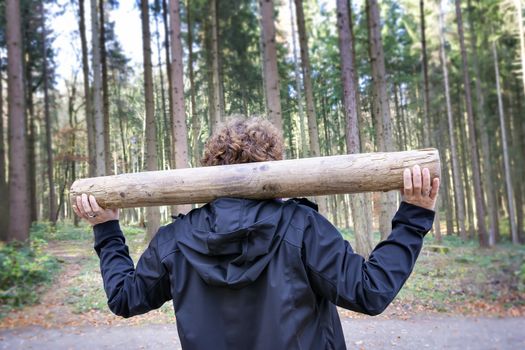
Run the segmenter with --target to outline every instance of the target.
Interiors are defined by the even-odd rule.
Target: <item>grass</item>
[[[472,308],[484,309],[489,308],[503,312],[512,308],[520,308],[525,311],[525,245],[512,245],[508,240],[508,231],[505,231],[505,223],[502,223],[503,241],[494,247],[486,249],[479,248],[477,240],[472,240],[464,242],[457,236],[444,236],[442,242],[438,243],[433,236],[429,234],[425,238],[423,248],[416,263],[415,268],[396,298],[396,302],[400,304],[415,306],[428,310],[442,312],[462,312],[467,313],[476,312]],[[341,233],[351,242],[355,242],[352,230],[344,229]],[[437,245],[447,248],[447,252],[436,252],[428,248]],[[374,233],[374,242],[379,242],[380,237],[379,233]]]
[[[487,310],[488,305],[498,305],[499,309],[508,310],[519,307],[525,310],[525,247],[504,242],[490,249],[479,249],[477,241],[462,242],[457,236],[445,236],[441,245],[448,248],[448,252],[436,252],[426,247],[437,244],[430,234],[425,238],[425,242],[413,272],[393,303],[407,307],[440,312],[476,312],[475,308]],[[51,241],[59,243],[63,251],[79,256],[80,271],[72,276],[65,293],[64,300],[70,306],[73,313],[80,314],[94,310],[107,311],[107,298],[103,289],[98,258],[92,248],[92,228],[84,224],[76,228],[70,223],[59,223],[55,228],[46,223],[40,223],[32,227],[32,239],[42,242]],[[122,227],[135,264],[146,247],[144,229],[136,227]],[[42,294],[42,288],[46,289],[57,270],[49,270],[47,278],[34,284],[28,284],[28,288],[39,291],[38,295]],[[171,304],[167,303],[161,309],[161,313],[172,316],[173,312]],[[350,242],[354,242],[353,233],[349,230],[342,230],[343,234]],[[375,242],[379,242],[379,234],[375,233]],[[35,298],[29,298],[28,303],[36,302]],[[26,304],[22,302],[19,306]]]

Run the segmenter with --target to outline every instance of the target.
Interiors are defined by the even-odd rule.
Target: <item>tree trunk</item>
[[[97,0],[91,0],[92,51],[93,81],[93,109],[95,133],[96,165],[96,176],[103,176],[107,174],[106,165],[105,136],[103,111],[101,71],[101,67],[99,32],[99,28],[97,10]]]
[[[196,108],[196,97],[194,77],[193,60],[193,39],[192,20],[192,16],[190,0],[187,0],[186,9],[188,32],[188,72],[190,84],[191,121],[192,139],[192,148],[194,161],[193,162],[194,166],[198,166],[200,158],[199,142],[200,128],[200,124]]]
[[[452,163],[453,187],[456,204],[457,220],[459,225],[461,240],[466,240],[465,216],[464,199],[464,190],[461,182],[460,171],[457,152],[456,139],[454,132],[454,125],[450,97],[447,62],[445,47],[444,28],[443,11],[440,1],[439,8],[439,28],[440,50],[440,61],[443,72],[443,80],[445,93],[450,144]]]
[[[397,83],[394,83],[393,86],[394,104],[396,116],[395,118],[396,122],[396,126],[395,124],[396,129],[398,148],[401,150],[405,150],[407,149],[404,142],[403,138],[402,129],[402,124],[403,118],[401,118],[401,111],[399,107],[398,90],[399,90],[398,85]]]
[[[218,20],[217,16],[218,0],[211,0],[209,4],[211,21],[211,55],[212,65],[211,69],[212,79],[212,91],[213,97],[212,102],[214,105],[212,109],[213,113],[211,116],[211,129],[213,133],[216,130],[218,125],[222,122],[223,106],[222,97],[220,91],[220,84],[221,86],[220,77],[219,50],[218,45]]]
[[[302,96],[301,79],[301,75],[299,66],[299,62],[297,57],[296,42],[296,37],[293,11],[292,0],[289,0],[289,6],[291,27],[292,47],[294,67],[294,72],[296,93],[297,97],[296,96],[298,111],[301,143],[300,141],[300,157],[306,157],[308,154],[308,149],[306,137],[305,123],[304,116]],[[302,7],[302,2],[303,1],[299,1],[299,5],[296,2],[297,19],[298,25],[299,27],[299,10],[298,6]],[[304,66],[304,61],[302,58],[302,63]],[[301,49],[302,47],[302,41],[301,43]],[[302,13],[302,8],[301,9],[301,15]],[[303,74],[304,76],[304,69]]]
[[[149,5],[148,0],[141,0],[141,15],[142,29],[143,51],[144,83],[146,114],[145,124],[146,162],[146,170],[153,171],[158,169],[157,156],[157,132],[154,109],[155,109],[154,103],[153,88],[151,52],[151,39],[149,21]],[[146,210],[146,240],[151,240],[158,229],[160,225],[160,212],[158,207],[148,207]]]
[[[77,126],[77,121],[75,108],[74,104],[75,104],[77,90],[76,79],[76,74],[75,78],[71,86],[71,94],[68,94],[68,106],[69,126],[72,130],[76,130]],[[71,135],[70,145],[70,149],[68,153],[71,170],[71,183],[76,180],[76,161],[77,157],[76,152],[76,132],[72,132]],[[79,217],[73,214],[73,218],[74,226],[77,227],[79,222]],[[61,201],[64,199],[62,197]]]
[[[261,19],[261,31],[263,55],[264,76],[263,76],[265,91],[266,105],[268,117],[281,133],[283,129],[280,95],[280,89],[277,60],[277,55],[275,34],[273,0],[259,0],[259,8]]]
[[[173,113],[172,118],[173,132],[172,130],[174,147],[173,154],[173,162],[174,168],[179,169],[188,167],[188,151],[187,136],[188,132],[186,122],[184,94],[183,54],[181,38],[180,4],[179,0],[170,0],[171,46],[171,53],[172,59],[171,66],[172,87]],[[175,209],[179,212],[184,214],[191,210],[191,206],[179,206]]]
[[[36,138],[37,134],[35,124],[36,117],[34,112],[33,93],[32,75],[31,64],[26,63],[26,96],[27,116],[25,125],[28,126],[27,145],[28,178],[29,186],[30,223],[38,220],[37,206],[36,181],[37,176],[36,173],[36,167],[37,161],[35,152]],[[44,183],[45,179],[41,182]]]
[[[458,108],[457,115],[460,117],[456,119],[456,129],[455,127],[458,143],[459,159],[459,163],[462,169],[462,174],[461,179],[464,190],[466,203],[466,219],[468,224],[467,229],[467,234],[468,238],[475,238],[474,209],[472,189],[470,179],[469,170],[471,167],[469,163],[467,134],[466,129],[466,117],[462,110],[460,101],[462,92],[461,91],[461,83],[456,84],[456,95],[459,99],[457,104]]]
[[[89,176],[95,176],[96,172],[95,134],[92,106],[92,98],[89,83],[89,74],[88,51],[87,44],[85,23],[84,0],[79,0],[79,33],[81,41],[82,62],[83,80],[85,103],[85,116],[87,132],[87,136],[88,170]]]
[[[7,235],[7,240],[25,241],[29,238],[30,220],[27,166],[27,154],[26,137],[24,89],[23,78],[23,65],[21,27],[19,0],[6,0],[5,6],[6,20],[6,33],[8,64],[8,109],[9,123],[8,128],[9,138],[9,217]]]
[[[104,139],[105,161],[105,167],[108,175],[112,174],[111,159],[111,151],[109,137],[110,133],[109,110],[109,101],[108,78],[105,32],[105,5],[104,7],[105,0],[99,0],[100,32],[100,57],[102,76],[102,87],[103,109]]]
[[[499,68],[497,50],[495,40],[492,43],[492,49],[495,73],[498,102],[498,110],[501,133],[501,141],[503,153],[505,181],[507,192],[507,196],[509,212],[509,217],[512,243],[517,244],[519,243],[515,214],[514,197],[513,186],[511,176],[511,171],[508,152],[507,141],[507,135],[502,97],[499,76]]]
[[[449,235],[454,233],[454,227],[453,223],[454,221],[453,208],[454,202],[450,193],[450,173],[448,167],[450,163],[446,158],[446,152],[442,151],[443,156],[442,169],[442,185],[443,187],[441,191],[442,203],[445,209],[446,223],[446,234]],[[439,150],[445,150],[446,138],[446,134],[444,125],[446,121],[440,117],[441,113],[435,115],[436,121],[438,129],[438,135],[442,136],[437,138],[437,145]]]
[[[462,61],[462,67],[465,102],[466,106],[469,137],[470,158],[472,166],[472,175],[473,179],[477,221],[477,228],[480,247],[487,247],[489,244],[485,221],[485,207],[483,190],[481,184],[481,175],[479,163],[479,156],[474,118],[472,107],[470,80],[468,69],[467,55],[464,40],[461,4],[461,0],[456,0],[455,3],[460,49]]]
[[[430,137],[429,133],[431,129],[430,128],[429,119],[430,121],[430,98],[429,89],[428,66],[428,62],[426,48],[425,23],[424,0],[420,0],[420,8],[421,30],[422,57],[423,78],[424,82],[424,91],[423,95],[424,99],[423,127],[423,146],[428,148],[430,141]]]
[[[303,77],[304,88],[306,100],[306,111],[308,123],[308,128],[310,151],[311,156],[320,156],[319,136],[313,94],[313,87],[311,79],[311,72],[308,43],[306,31],[302,0],[295,0],[295,4],[297,16],[297,24],[299,37],[301,62]]]
[[[459,117],[454,120],[455,124],[455,132],[458,143],[458,159],[462,172],[460,178],[464,191],[466,206],[467,238],[471,239],[476,237],[474,219],[475,221],[473,198],[474,198],[473,189],[469,181],[471,177],[469,171],[471,169],[470,160],[468,153],[468,141],[466,127],[467,129],[466,113],[463,111],[461,82],[456,81],[456,94],[455,92],[457,110],[456,115]]]
[[[49,106],[49,88],[47,58],[47,44],[45,18],[44,2],[42,1],[40,5],[41,25],[42,57],[43,57],[42,68],[42,72],[44,95],[44,112],[46,141],[46,154],[47,166],[46,173],[49,190],[48,205],[48,219],[54,227],[56,223],[57,218],[56,215],[57,210],[56,199],[55,186],[53,172],[53,155],[51,129],[51,120]]]
[[[163,17],[164,31],[165,37],[164,44],[166,64],[168,85],[168,90],[172,91],[171,66],[170,52],[169,27],[168,12],[169,12],[167,4],[167,0],[162,0]],[[169,115],[171,116],[173,112],[173,103],[171,93],[168,93],[169,109]],[[168,133],[170,138],[170,144],[172,144],[171,133]],[[170,122],[169,129],[172,129]]]
[[[499,234],[499,224],[497,204],[493,179],[494,172],[492,165],[488,131],[487,118],[485,111],[485,100],[481,85],[481,75],[479,67],[478,53],[476,43],[477,42],[476,33],[473,22],[473,11],[470,0],[468,0],[470,36],[470,41],[472,52],[472,65],[474,70],[477,113],[478,129],[480,133],[481,145],[482,145],[483,173],[487,196],[487,204],[489,223],[489,245],[494,245]]]
[[[300,47],[301,64],[306,102],[306,110],[308,125],[309,144],[310,156],[320,156],[319,133],[317,123],[311,77],[311,72],[307,38],[302,0],[295,0],[296,13]],[[296,65],[297,85],[300,123],[301,127],[301,139],[305,141],[306,137],[304,131],[304,117],[302,111],[302,100],[300,92],[301,90],[299,83],[299,73]],[[319,212],[323,214],[328,212],[326,203],[327,198],[321,197],[316,199],[319,205]],[[294,61],[297,63],[295,47],[295,34],[292,33],[293,38]],[[292,4],[290,0],[290,12],[292,16],[291,20],[292,24],[292,31],[294,32]],[[306,143],[302,141],[303,146]]]
[[[6,152],[4,137],[4,109],[3,111],[4,106],[3,101],[4,103],[3,84],[3,76],[1,68],[0,70],[0,185],[7,185],[6,172],[6,160],[5,156]],[[3,60],[0,56],[0,67],[4,66],[3,65]],[[7,203],[4,201],[0,201],[1,203]]]
[[[356,81],[355,63],[352,53],[353,38],[350,32],[351,31],[349,18],[350,12],[346,0],[337,0],[339,42],[341,62],[341,73],[343,89],[343,96],[344,110],[347,120],[346,135],[347,153],[360,153],[360,138],[357,112],[356,89],[355,81]],[[356,194],[351,196],[352,219],[354,223],[354,229],[356,237],[356,250],[362,255],[366,257],[369,255],[373,247],[372,238],[372,214],[369,206],[365,204],[367,200],[364,194]]]
[[[512,91],[514,95],[511,102],[509,100],[509,106],[515,104],[516,108],[513,113],[509,113],[512,118],[511,130],[513,134],[513,139],[515,140],[514,147],[515,160],[513,180],[515,185],[516,218],[517,223],[518,237],[521,243],[525,243],[524,220],[524,201],[523,203],[524,195],[524,187],[521,181],[525,175],[524,152],[520,151],[525,147],[525,133],[522,133],[522,126],[525,122],[522,120],[523,116],[521,109],[520,96],[520,90],[516,80]]]
[[[369,53],[371,62],[372,76],[372,85],[373,115],[376,120],[376,134],[378,149],[382,151],[390,152],[395,150],[392,132],[392,124],[388,99],[383,47],[381,37],[379,8],[377,0],[367,0],[366,3],[368,27],[369,45]],[[384,239],[390,234],[391,228],[391,221],[397,208],[395,192],[386,192],[381,194],[379,224],[379,229],[381,233],[381,238]]]
[[[156,36],[157,54],[158,64],[160,83],[160,102],[162,110],[162,115],[163,129],[160,136],[163,141],[162,152],[166,161],[167,159],[167,167],[171,169],[171,156],[170,151],[171,147],[170,140],[170,130],[168,120],[168,112],[166,103],[166,99],[164,77],[162,63],[162,53],[160,41],[160,33],[157,16],[155,14],[155,24]],[[156,4],[155,7],[159,6],[158,0],[155,1]],[[163,169],[166,164],[163,163]]]
[[[75,182],[70,189],[71,198],[81,193],[93,194],[102,207],[134,207],[169,204],[206,203],[216,198],[225,196],[263,199],[367,192],[374,191],[397,190],[403,186],[403,169],[417,164],[429,168],[431,177],[440,177],[440,164],[438,151],[433,148],[413,151],[378,153],[368,153],[262,162],[208,167],[143,172],[82,179]],[[321,181],[327,178],[331,181]]]
[[[8,191],[6,175],[6,159],[5,157],[6,153],[4,137],[4,107],[3,103],[4,99],[3,88],[3,76],[1,68],[0,71],[0,198],[8,198]],[[0,241],[5,241],[7,238],[7,227],[9,215],[8,211],[9,209],[8,202],[5,200],[0,200]],[[3,60],[0,56],[0,68],[3,64]]]
[[[522,78],[523,92],[525,95],[525,37],[524,39],[525,33],[523,23],[522,5],[521,0],[514,0],[517,15],[518,27],[519,28],[518,32],[520,39],[520,50],[521,68]]]

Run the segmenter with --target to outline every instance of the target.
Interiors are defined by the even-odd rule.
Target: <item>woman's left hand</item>
[[[86,220],[93,226],[97,224],[112,220],[119,220],[119,213],[118,209],[102,209],[98,204],[94,196],[83,193],[81,196],[76,196],[76,205],[73,205],[73,209],[76,215]]]

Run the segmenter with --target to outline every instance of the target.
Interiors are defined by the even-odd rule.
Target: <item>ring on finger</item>
[[[97,216],[97,214],[95,213],[91,213],[93,214],[88,214],[88,217],[92,218]]]

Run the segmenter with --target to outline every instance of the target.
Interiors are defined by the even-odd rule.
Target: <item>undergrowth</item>
[[[16,241],[12,243],[0,245],[0,318],[12,309],[38,302],[42,287],[44,287],[52,280],[59,268],[59,264],[57,258],[45,252],[46,241],[38,238],[32,238],[29,244],[23,244]]]

